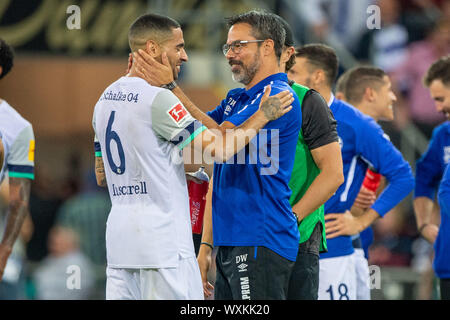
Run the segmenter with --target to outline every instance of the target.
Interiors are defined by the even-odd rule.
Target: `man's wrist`
[[[205,256],[211,255],[213,250],[212,248],[213,246],[206,245],[205,242],[201,242],[199,249],[198,256]],[[208,244],[210,244],[209,242]]]
[[[360,233],[364,231],[369,225],[368,223],[366,227],[366,225],[360,218],[359,220],[357,216],[356,220],[357,219],[359,223],[358,224],[358,233]]]
[[[269,118],[268,120],[266,116],[266,115],[263,110],[259,109],[254,113],[253,117],[256,117],[257,121],[262,123],[263,125],[263,126],[270,122]]]
[[[174,80],[170,82],[161,86],[161,87],[172,91],[174,89],[177,87],[177,84]]]
[[[203,245],[210,248],[212,250],[214,249],[213,245],[211,243],[203,241],[200,245]]]
[[[423,231],[429,224],[427,223],[423,223],[418,230],[419,234],[419,235],[423,236]]]
[[[296,213],[298,212],[292,211],[295,216],[297,221],[297,225],[301,225],[300,224],[302,220],[300,217],[300,214]]]
[[[358,232],[361,232],[365,230],[367,228],[372,225],[374,221],[381,217],[379,213],[378,215],[378,212],[372,208],[368,208],[364,213],[364,214],[356,218],[359,220],[361,230]]]
[[[354,217],[355,220],[357,224],[357,228],[356,228],[358,233],[360,233],[366,229],[370,224],[367,220],[367,211],[365,215],[364,214],[359,216]],[[351,215],[351,212],[350,213]]]

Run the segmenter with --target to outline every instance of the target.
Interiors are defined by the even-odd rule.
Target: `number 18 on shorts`
[[[352,255],[343,256],[323,259],[320,259],[319,285],[318,300],[356,300],[356,271]]]

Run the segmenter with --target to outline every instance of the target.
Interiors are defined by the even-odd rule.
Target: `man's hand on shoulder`
[[[263,97],[261,98],[259,110],[262,112],[267,121],[271,121],[275,120],[279,118],[288,112],[292,109],[291,103],[294,102],[293,94],[290,91],[286,90],[270,97],[271,87],[270,85],[265,88]]]

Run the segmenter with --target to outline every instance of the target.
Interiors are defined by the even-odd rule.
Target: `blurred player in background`
[[[390,79],[382,69],[369,66],[360,66],[349,70],[348,72],[344,74],[345,79],[344,93],[345,101],[358,109],[364,114],[369,116],[376,121],[394,121],[394,116],[393,103],[397,100],[392,90]],[[357,279],[357,300],[370,300],[368,257],[367,249],[373,241],[373,233],[370,226],[358,235],[353,236],[353,244],[355,249],[354,256],[356,265]],[[355,202],[361,203],[361,198],[366,195],[366,201],[369,205],[354,204],[351,211],[354,216],[358,216],[364,213],[360,210],[368,210],[372,205],[371,200],[376,199],[375,192],[361,186],[361,189]],[[373,167],[369,166],[370,174],[377,174]]]
[[[291,79],[318,91],[328,103],[338,124],[337,128],[341,147],[345,181],[325,204],[325,215],[328,252],[320,255],[319,294],[319,300],[341,300],[346,299],[353,300],[357,298],[357,282],[353,248],[351,236],[360,232],[366,228],[374,221],[385,214],[410,192],[413,187],[413,180],[410,167],[403,159],[400,153],[385,136],[379,125],[372,119],[346,103],[335,99],[331,90],[338,68],[337,57],[333,49],[327,46],[319,44],[312,44],[301,47],[296,50],[296,63],[289,73]],[[369,210],[359,217],[355,217],[349,212],[359,191],[369,163],[386,177],[390,183],[386,190]],[[372,93],[375,98],[380,98],[376,93]]]
[[[367,188],[364,182],[358,194],[350,211],[355,215],[361,215],[361,210],[365,210],[372,206],[376,199],[377,193],[385,187],[385,180],[383,177],[377,178],[378,182],[371,186],[379,191],[374,191]],[[368,259],[368,253],[369,247],[373,240],[373,230],[369,227],[359,234],[359,236],[353,236],[354,247],[357,246],[362,246],[366,259]],[[348,102],[345,96],[346,84],[350,73],[352,69],[346,71],[337,79],[335,89],[335,95],[336,99]],[[371,172],[370,167],[366,173],[365,183],[367,177],[373,178],[373,175],[381,176],[379,174],[372,171]]]
[[[447,164],[445,172],[439,188],[438,199],[441,210],[441,223],[435,246],[436,255],[433,265],[436,273],[440,279],[440,292],[442,300],[450,300],[450,274],[448,265],[448,261],[450,260],[449,240],[448,231],[450,228],[450,165]]]
[[[336,82],[335,89],[335,97],[336,99],[346,101],[345,92],[345,88],[350,70],[347,70],[339,76]]]
[[[352,243],[355,250],[354,254],[357,261],[356,263],[357,281],[357,299],[366,299],[370,298],[370,293],[367,289],[368,286],[366,280],[368,271],[366,265],[368,265],[369,254],[368,256],[369,247],[373,240],[373,231],[371,227],[369,227],[357,235],[352,235]],[[374,204],[377,196],[377,191],[372,190],[365,187],[365,182],[368,176],[372,178],[374,173],[369,168],[366,172],[366,177],[356,198],[350,211],[354,216],[361,215],[362,211],[360,210],[366,210]],[[346,86],[349,74],[351,73],[352,69],[346,71],[337,79],[335,89],[335,98],[347,102],[345,94]],[[384,186],[384,178],[382,177],[373,185],[372,189],[381,190]],[[360,259],[360,252],[358,252],[361,247],[364,253],[364,259]],[[362,264],[357,264],[359,260]],[[377,172],[376,176],[380,176]],[[367,259],[367,263],[363,261]],[[362,278],[364,282],[360,281]]]
[[[186,180],[181,152],[186,147],[196,148],[204,155],[206,147],[217,161],[226,161],[242,148],[270,121],[278,118],[291,110],[292,95],[286,91],[270,98],[270,86],[266,88],[255,113],[239,126],[239,130],[228,131],[225,136],[207,129],[203,124],[193,118],[180,101],[171,91],[177,85],[171,82],[163,88],[151,86],[138,76],[134,62],[127,77],[122,77],[107,88],[96,105],[93,118],[93,126],[95,131],[96,173],[98,184],[108,187],[113,207],[108,218],[106,235],[107,249],[107,299],[203,299],[202,283],[193,245]],[[172,79],[176,80],[182,63],[188,60],[184,47],[183,34],[179,23],[170,18],[153,14],[147,14],[137,19],[130,28],[129,39],[131,51],[144,50],[151,57],[161,63],[164,58],[170,68]],[[237,146],[224,143],[226,138],[246,142]]]
[[[9,177],[9,207],[5,223],[5,227],[0,245],[0,281],[2,279],[8,259],[13,251],[13,247],[19,235],[24,221],[29,215],[29,200],[31,180],[34,180],[34,163],[35,141],[32,125],[4,100],[0,99],[0,128],[4,150],[4,162],[0,174],[0,183],[4,179],[7,172]],[[9,73],[13,65],[14,56],[11,47],[0,38],[0,80]],[[17,278],[21,271],[20,261],[11,260],[11,267],[14,263],[17,269],[13,278]]]
[[[424,78],[424,84],[428,89],[435,103],[437,111],[443,113],[448,120],[434,129],[430,143],[426,151],[416,163],[416,182],[414,198],[414,208],[418,230],[422,237],[434,245],[435,253],[433,268],[440,281],[441,299],[450,299],[450,232],[449,207],[450,201],[448,196],[449,188],[448,167],[446,176],[441,182],[444,172],[450,161],[450,116],[450,56],[445,56],[436,61],[430,66]],[[441,211],[441,223],[439,227],[432,219],[435,195],[439,188],[439,203]]]
[[[288,299],[309,300],[317,300],[318,296],[319,274],[319,252],[327,252],[324,216],[324,204],[344,181],[341,155],[336,128],[336,122],[326,102],[318,92],[290,81],[291,86],[298,96],[301,104],[302,112],[302,126],[297,142],[295,162],[289,185],[292,191],[290,202],[300,221],[299,230],[301,236],[297,258],[290,280],[288,294]],[[281,71],[288,72],[295,63],[295,52],[293,36],[290,26],[285,20],[278,16],[286,32],[286,38],[280,63]]]

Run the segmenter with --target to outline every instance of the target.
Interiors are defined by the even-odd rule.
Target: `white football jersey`
[[[9,176],[10,177],[34,179],[34,165],[35,139],[32,127],[32,125],[26,120],[13,108],[4,100],[0,102],[0,129],[2,136],[2,140],[4,147],[4,163],[0,173],[0,183],[4,178],[7,171]]]
[[[207,128],[191,116],[174,94],[166,89],[151,86],[142,79],[135,77],[122,77],[106,89],[95,106],[93,121],[96,156],[101,156],[103,160],[108,188],[112,203],[112,208],[107,222],[106,239],[108,266],[112,268],[168,268],[177,266],[179,257],[195,257],[190,219],[187,186],[181,149]]]

